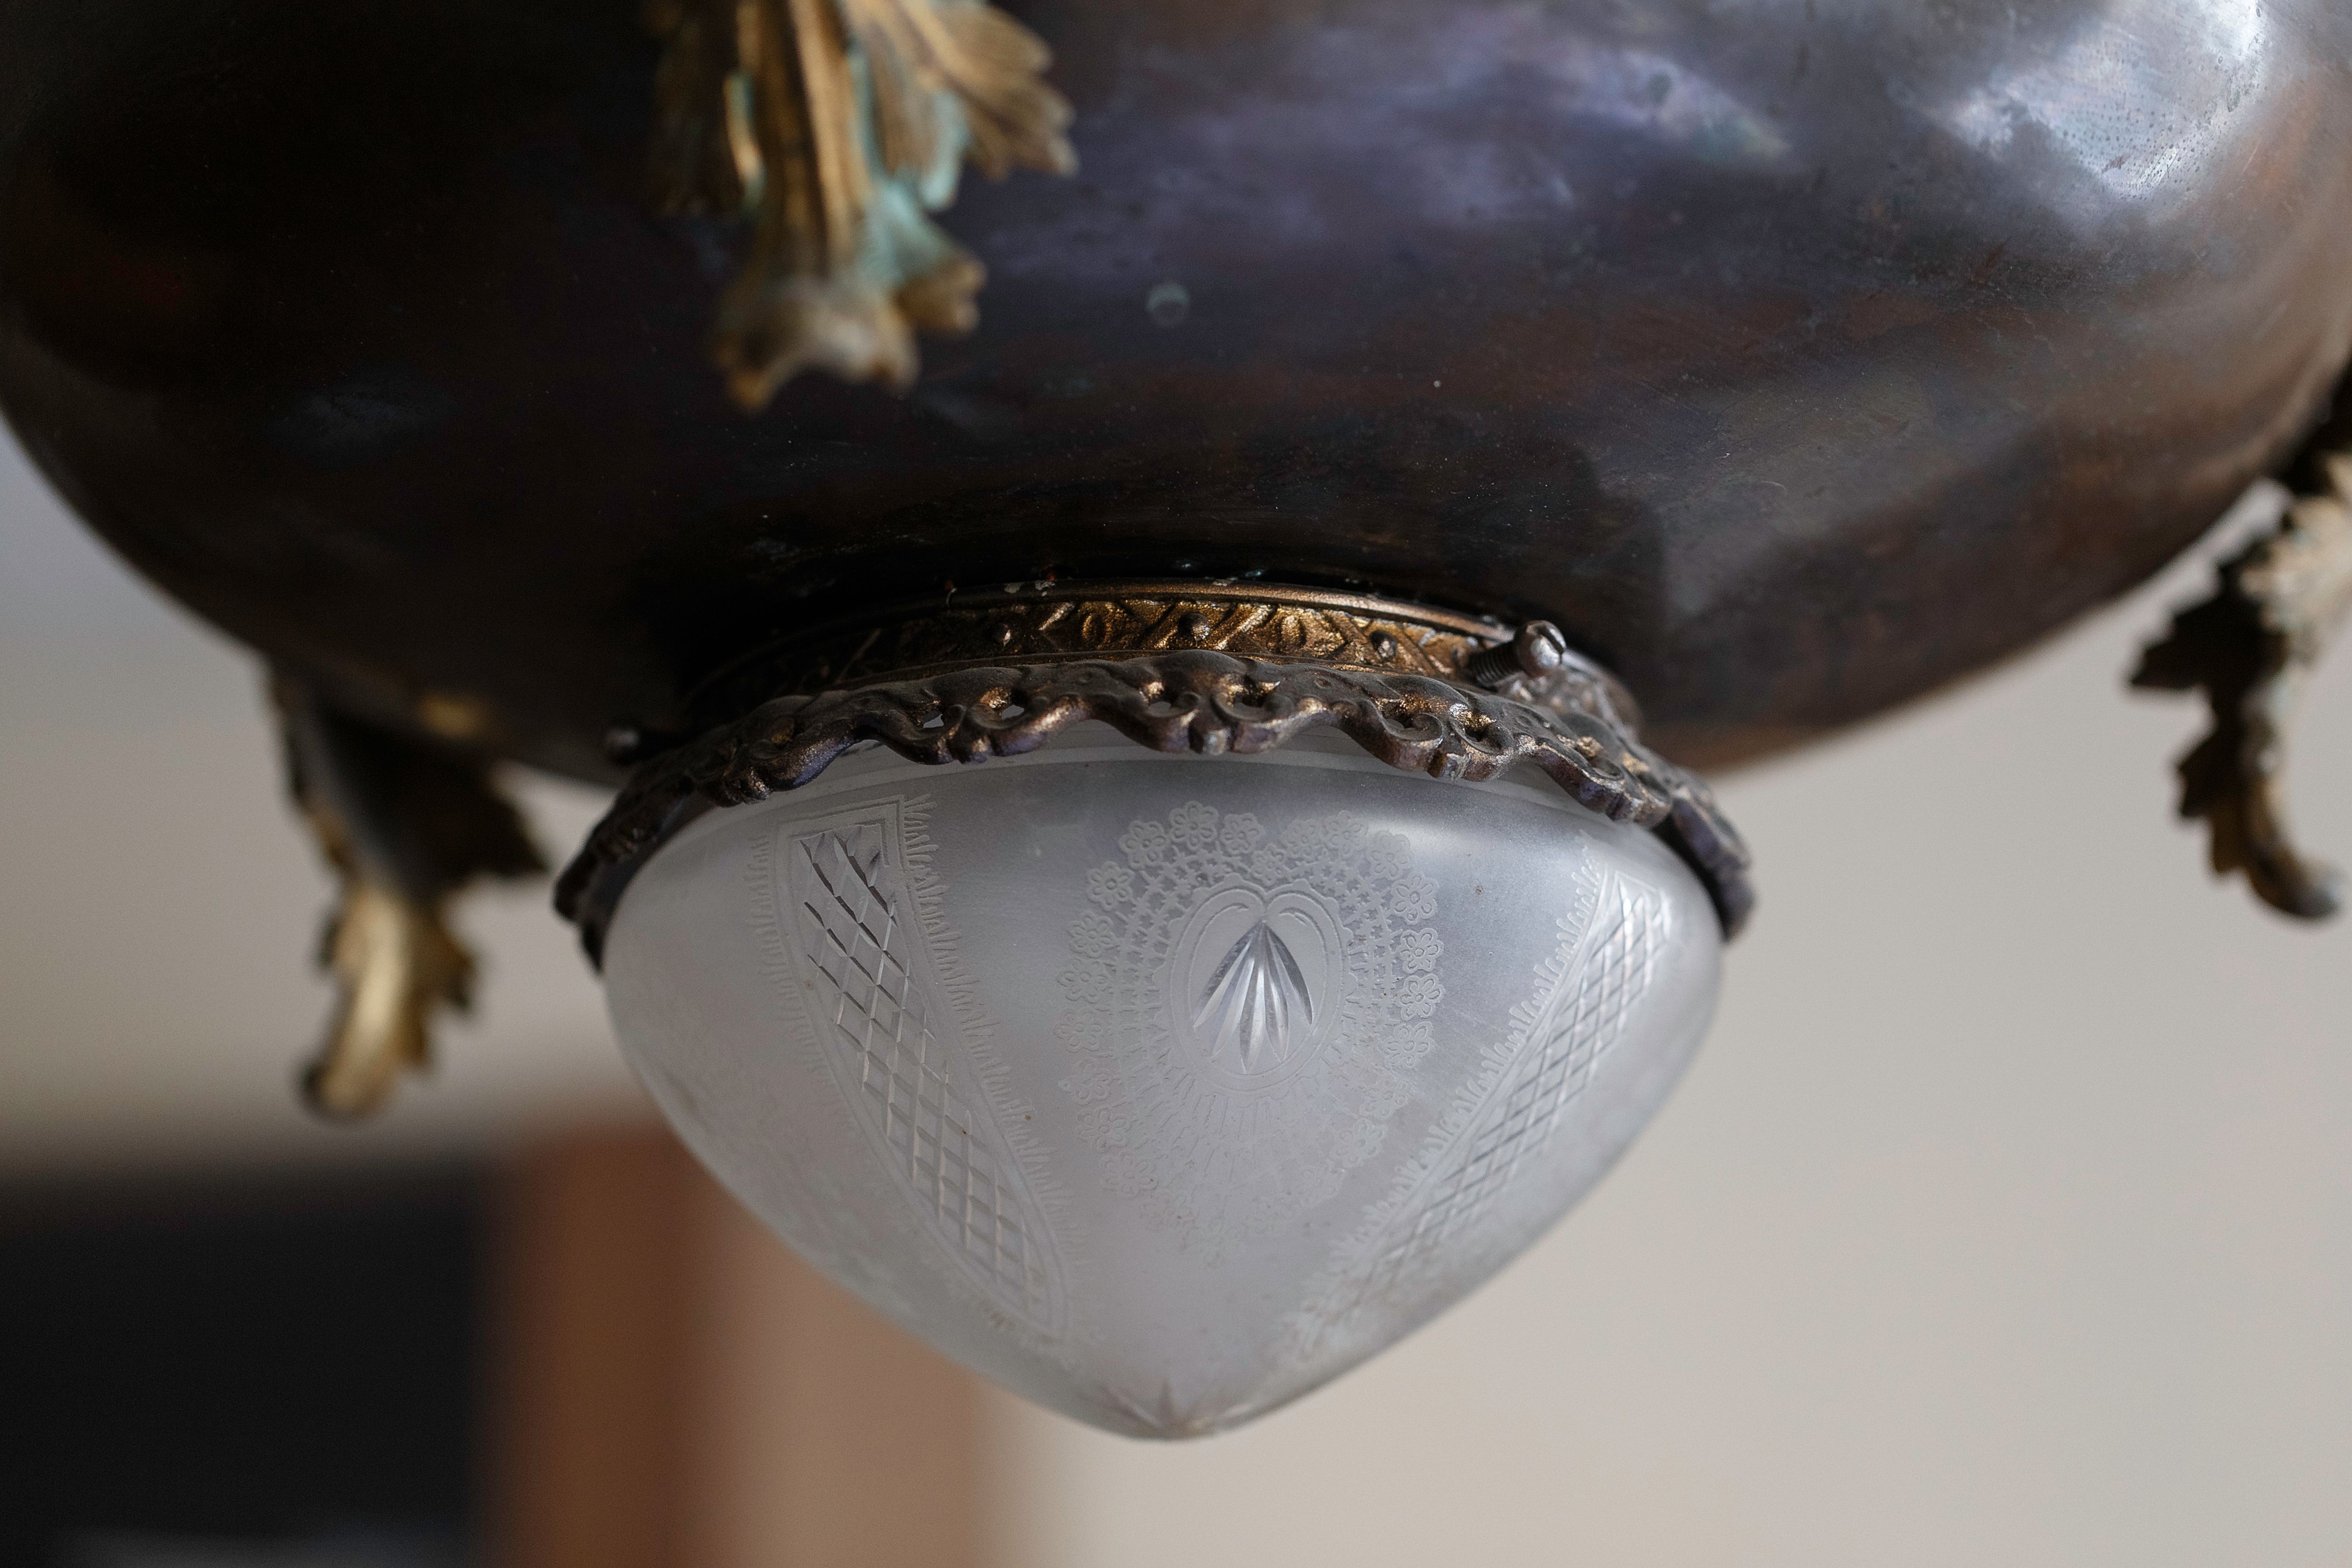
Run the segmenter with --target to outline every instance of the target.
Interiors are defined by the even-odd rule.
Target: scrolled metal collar
[[[1485,781],[1525,763],[1551,778],[1582,805],[1608,818],[1656,831],[1706,886],[1727,936],[1737,934],[1753,905],[1747,851],[1704,783],[1641,746],[1590,668],[1580,662],[1500,678],[1494,690],[1440,675],[1352,668],[1316,659],[1259,658],[1195,647],[1123,658],[1015,665],[979,663],[906,679],[776,697],[642,765],[558,882],[556,908],[579,925],[591,958],[600,957],[605,930],[631,876],[667,837],[705,810],[754,802],[814,781],[840,754],[863,743],[878,743],[919,763],[971,763],[1034,751],[1073,724],[1097,720],[1156,752],[1245,755],[1276,749],[1313,729],[1334,727],[1385,764],[1444,779]]]

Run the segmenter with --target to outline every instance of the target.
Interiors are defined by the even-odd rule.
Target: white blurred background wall
[[[1757,849],[1764,908],[1734,954],[1716,1035],[1663,1116],[1592,1199],[1507,1274],[1426,1331],[1321,1394],[1238,1434],[1176,1448],[1112,1439],[1000,1397],[988,1406],[988,1555],[1008,1568],[1253,1568],[1258,1564],[1863,1565],[2343,1563],[2352,1548],[2352,924],[2298,929],[2205,875],[2197,835],[2172,821],[2169,761],[2199,730],[2192,703],[2123,693],[2136,646],[2206,583],[2204,556],[2014,666],[1848,738],[1724,781],[1723,799]],[[475,900],[462,919],[487,955],[479,1019],[447,1033],[439,1074],[367,1129],[321,1129],[293,1107],[289,1082],[327,1002],[309,961],[328,885],[287,814],[252,659],[156,597],[68,519],[10,447],[0,451],[0,1173],[404,1159],[426,1152],[495,1151],[536,1128],[635,1107],[593,986],[539,887]],[[2315,689],[2293,771],[2298,821],[2311,843],[2352,859],[2352,649]],[[601,805],[593,791],[537,780],[525,790],[550,853],[563,855]]]

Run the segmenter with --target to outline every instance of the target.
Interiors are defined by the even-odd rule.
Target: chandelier
[[[615,787],[614,806],[556,880],[632,1065],[692,1150],[772,1228],[887,1316],[1010,1388],[1092,1423],[1145,1436],[1213,1432],[1303,1394],[1437,1314],[1530,1245],[1595,1183],[1666,1096],[1706,1031],[1723,952],[1753,907],[1750,858],[1701,776],[1848,727],[1996,661],[2149,576],[2266,476],[2297,499],[2148,649],[2137,682],[2206,697],[2213,731],[2180,764],[2183,813],[2210,824],[2211,861],[2292,915],[2333,913],[2338,879],[2294,845],[2277,785],[2294,690],[2352,605],[2352,407],[2334,401],[2352,350],[2352,13],[2336,0],[2033,0],[1940,6],[1356,1],[1312,11],[927,0],[739,0],[114,7],[27,0],[0,52],[0,408],[72,507],[142,572],[268,660],[297,802],[343,884],[323,947],[341,999],[304,1089],[328,1115],[363,1115],[429,1059],[434,1017],[472,990],[450,906],[469,883],[548,869],[494,773],[511,762]]]

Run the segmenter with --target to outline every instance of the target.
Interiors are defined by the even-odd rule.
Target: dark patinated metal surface
[[[753,420],[729,405],[706,352],[712,307],[745,237],[723,221],[655,216],[645,175],[656,50],[628,0],[0,0],[0,403],[37,458],[107,538],[194,606],[360,711],[478,713],[474,743],[593,777],[610,726],[686,732],[685,694],[749,650],[853,607],[1038,576],[1247,576],[1381,589],[1475,613],[1553,618],[1642,694],[1657,743],[1686,760],[1727,761],[1851,721],[1990,661],[2142,577],[2295,443],[2351,343],[2352,9],[2338,0],[1174,0],[1151,6],[1032,0],[1010,7],[1055,47],[1082,173],[971,185],[944,221],[989,267],[975,334],[926,342],[924,376],[908,397],[804,376]]]

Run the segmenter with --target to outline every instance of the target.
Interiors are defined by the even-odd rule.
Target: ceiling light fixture
[[[327,951],[344,995],[308,1091],[334,1115],[382,1103],[471,984],[446,909],[467,883],[541,865],[492,772],[510,760],[622,787],[558,891],[602,967],[621,1044],[695,1151],[780,1233],[881,1310],[1013,1388],[1104,1426],[1172,1436],[1230,1426],[1312,1388],[1434,1314],[1523,1249],[1623,1151],[1697,1046],[1749,897],[1747,854],[1695,773],[1814,739],[1983,667],[2147,576],[2267,473],[2301,499],[2148,656],[2142,684],[2207,692],[2215,734],[2183,763],[2184,807],[2273,905],[2324,915],[2338,887],[2288,836],[2276,784],[2287,700],[2352,604],[2352,418],[2326,412],[2352,348],[2352,15],[2336,0],[2021,0],[1932,7],[1347,4],[1309,13],[932,0],[661,0],[646,12],[545,4],[124,7],[26,0],[0,52],[0,402],[34,459],[134,564],[270,660],[299,800],[345,886]]]

